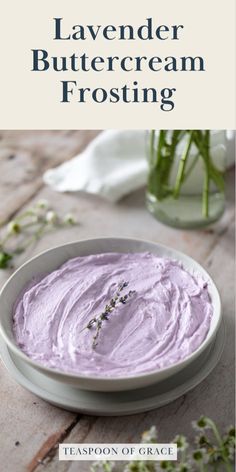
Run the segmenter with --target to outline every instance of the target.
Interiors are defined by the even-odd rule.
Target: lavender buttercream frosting
[[[150,253],[106,253],[70,259],[58,269],[40,279],[32,281],[23,291],[15,304],[13,316],[13,324],[16,341],[25,354],[43,365],[70,373],[85,375],[107,377],[122,377],[149,372],[167,367],[187,357],[199,347],[206,337],[210,327],[213,309],[206,282],[198,273],[190,274],[178,261],[162,258]],[[90,320],[100,315],[115,293],[118,285],[124,281],[128,281],[128,287],[123,290],[122,295],[134,291],[125,304],[119,303],[110,314],[108,319],[103,321],[96,347],[93,347],[93,337],[97,327],[85,328]]]

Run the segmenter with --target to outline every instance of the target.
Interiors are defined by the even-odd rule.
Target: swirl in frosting
[[[210,327],[213,309],[206,281],[197,273],[192,274],[184,268],[180,262],[160,257],[150,253],[108,253],[79,257],[69,260],[50,274],[34,280],[23,290],[14,307],[13,322],[15,337],[18,345],[26,355],[43,365],[63,371],[80,375],[124,377],[159,370],[172,365],[185,358],[195,351],[205,339]],[[103,320],[96,347],[93,346],[93,337],[96,331],[95,323],[90,329],[86,328],[90,320],[99,317],[116,292],[117,286],[125,280],[129,286],[122,291],[123,296],[130,290],[134,291],[125,303],[118,303],[109,315],[108,319]]]

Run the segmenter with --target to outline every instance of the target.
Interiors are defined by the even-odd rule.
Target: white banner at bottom
[[[157,443],[147,444],[134,443],[124,444],[110,444],[106,443],[90,444],[74,444],[64,443],[59,445],[59,460],[90,461],[109,461],[107,460],[116,461],[143,460],[161,461],[165,460],[172,461],[177,461],[177,444],[162,444]]]

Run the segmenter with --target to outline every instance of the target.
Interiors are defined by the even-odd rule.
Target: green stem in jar
[[[155,130],[151,130],[150,135],[150,163],[152,167],[153,163],[154,157],[155,147],[154,149],[155,143]]]
[[[193,159],[191,164],[189,165],[188,169],[185,170],[184,178],[183,179],[183,183],[186,179],[187,180],[188,177],[192,172],[194,168],[198,161],[200,154],[199,152]]]
[[[158,137],[156,131],[152,130],[150,136],[150,171],[148,179],[148,189],[150,193],[156,196],[160,200],[172,194],[172,190],[169,183],[169,179],[176,152],[177,146],[180,140],[186,132],[185,130],[175,130],[171,131],[161,130]],[[155,142],[157,143],[156,155],[155,152]]]
[[[165,144],[165,131],[161,130],[159,134],[158,144],[155,156],[155,152],[154,148],[155,138],[155,130],[151,135],[151,146],[153,146],[153,152],[151,155],[150,167],[150,171],[148,181],[148,188],[150,193],[161,199],[162,197],[161,173],[161,168],[162,154]]]
[[[180,137],[182,133],[180,130],[174,130],[171,132],[170,139],[170,145],[166,144],[166,152],[164,157],[163,168],[163,172],[162,181],[165,186],[166,190],[168,188],[169,184],[169,179],[171,170],[176,154],[177,146],[179,142]]]
[[[209,150],[208,161],[209,177],[214,183],[216,187],[219,191],[224,192],[225,185],[224,182],[224,172],[220,171],[214,164],[213,162]],[[195,129],[194,134],[194,142],[198,149],[200,153],[200,154],[204,161],[206,160],[206,151],[202,135],[203,132]]]
[[[178,198],[179,196],[180,191],[184,178],[186,164],[189,154],[192,143],[193,137],[193,131],[190,131],[185,150],[180,160],[180,161],[177,173],[176,182],[174,187],[173,194],[174,198]]]
[[[202,207],[202,213],[206,219],[209,215],[209,189],[210,183],[209,162],[210,158],[209,153],[209,130],[205,130],[205,157],[204,161],[205,165],[204,184],[203,188]]]

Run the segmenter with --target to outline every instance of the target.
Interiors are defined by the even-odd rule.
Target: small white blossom
[[[47,200],[46,199],[43,199],[39,200],[36,204],[37,207],[41,209],[45,209],[48,208],[49,205]]]
[[[181,463],[180,465],[175,468],[175,471],[178,472],[187,472],[191,470],[192,470],[190,464],[185,463]]]
[[[66,214],[64,218],[64,222],[67,224],[73,225],[76,224],[76,220],[74,216],[72,215],[74,214],[69,213],[67,214]]]
[[[207,464],[209,460],[209,457],[206,449],[202,448],[201,449],[195,450],[193,453],[193,457],[194,461],[198,462],[202,462],[203,464]]]
[[[114,462],[110,461],[97,461],[93,463],[90,470],[92,471],[90,472],[112,472],[114,468],[115,465]]]
[[[142,435],[142,442],[145,443],[154,442],[157,438],[157,431],[155,426],[152,426],[149,430],[145,431]]]
[[[228,449],[228,457],[230,461],[233,461],[234,460],[235,452],[235,447],[233,446],[229,446]]]
[[[7,229],[8,234],[19,234],[21,231],[21,227],[19,223],[17,221],[13,220],[8,224]]]
[[[39,216],[35,214],[35,216],[34,214],[31,218],[31,224],[34,223],[32,224],[37,223],[40,221],[40,217]]]
[[[192,427],[197,431],[201,431],[209,429],[211,429],[211,426],[210,421],[207,417],[203,416],[202,416],[198,419],[200,420],[194,421],[192,423]]]
[[[48,223],[52,223],[52,224],[56,222],[58,217],[57,218],[57,214],[53,211],[51,210],[47,212],[46,215],[46,220]]]
[[[174,441],[172,442],[177,444],[178,451],[185,451],[188,447],[189,445],[187,441],[185,436],[181,435],[177,435],[173,440]]]

